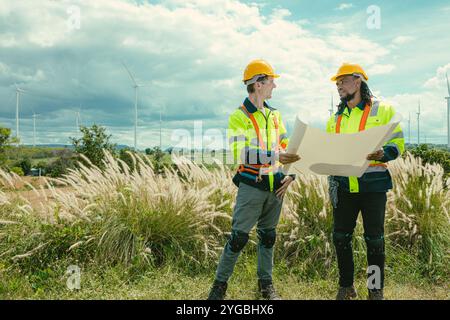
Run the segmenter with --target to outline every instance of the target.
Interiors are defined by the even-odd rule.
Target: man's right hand
[[[297,161],[301,159],[299,155],[295,154],[285,153],[280,153],[279,156],[279,162],[281,162],[283,164],[289,164]]]

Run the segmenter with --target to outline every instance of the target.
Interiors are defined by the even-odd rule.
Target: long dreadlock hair
[[[369,104],[371,103],[371,99],[373,96],[373,95],[368,86],[366,82],[362,81],[361,83],[360,90],[361,98],[364,103],[364,105]],[[340,111],[344,108],[346,107],[346,102],[341,100],[341,101],[338,106],[338,111]]]

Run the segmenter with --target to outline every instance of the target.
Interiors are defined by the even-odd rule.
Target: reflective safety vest
[[[386,104],[376,99],[372,99],[371,103],[366,105],[362,111],[359,107],[353,108],[350,113],[348,107],[345,107],[344,110],[339,111],[328,120],[327,127],[327,132],[332,133],[344,134],[355,133],[373,127],[387,124],[395,114],[395,111],[392,106]],[[395,129],[384,147],[390,147],[396,149],[398,156],[404,152],[404,135],[399,124]],[[384,172],[388,171],[386,162],[380,161],[371,161],[365,173]],[[348,177],[349,181],[349,191],[352,193],[356,193],[360,192],[358,177]]]
[[[247,97],[241,106],[232,113],[229,119],[228,137],[231,151],[233,155],[234,163],[238,165],[238,174],[254,184],[255,186],[266,183],[262,180],[268,180],[268,190],[274,191],[274,176],[279,170],[279,164],[275,160],[276,153],[281,150],[287,148],[288,142],[287,132],[281,118],[279,111],[270,107],[264,102],[265,114],[254,106]]]

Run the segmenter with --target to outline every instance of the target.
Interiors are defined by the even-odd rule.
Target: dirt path
[[[9,197],[22,197],[28,200],[33,208],[38,207],[40,202],[45,202],[45,198],[47,197],[47,200],[53,200],[54,198],[51,191],[47,187],[44,177],[34,177],[26,176],[21,178],[21,180],[17,180],[14,185],[16,190],[4,190],[5,194]],[[68,192],[74,190],[73,187],[58,186],[55,188],[59,191],[63,190]],[[28,187],[25,182],[29,183],[38,190],[38,194],[32,190],[28,190],[27,191]],[[42,185],[43,189],[44,190],[40,190]]]

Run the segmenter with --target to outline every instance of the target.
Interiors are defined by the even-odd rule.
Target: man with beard
[[[368,155],[366,160],[371,160],[369,167],[360,178],[352,177],[333,176],[329,177],[330,187],[330,195],[333,205],[333,242],[336,250],[339,273],[339,288],[336,299],[341,300],[349,300],[357,296],[353,283],[354,279],[354,267],[352,245],[352,237],[359,212],[362,214],[369,270],[374,270],[375,283],[368,283],[368,299],[373,300],[383,300],[385,254],[384,233],[385,210],[387,198],[385,193],[392,188],[392,180],[386,163],[395,159],[404,152],[404,140],[401,127],[398,125],[383,148]],[[336,84],[341,101],[338,107],[338,111],[329,120],[327,124],[327,133],[349,134],[389,123],[395,112],[392,106],[375,98],[367,85],[368,77],[360,65],[344,63],[339,69],[336,75],[331,78]],[[373,278],[368,270],[369,279]]]

